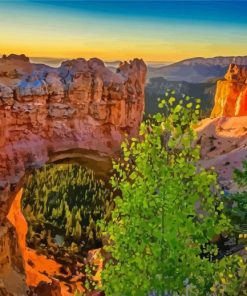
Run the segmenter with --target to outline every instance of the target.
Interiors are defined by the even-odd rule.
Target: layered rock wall
[[[1,191],[11,186],[15,186],[24,174],[26,169],[41,166],[59,152],[73,151],[77,149],[77,153],[89,151],[111,155],[117,150],[125,134],[135,135],[141,120],[144,108],[144,88],[146,72],[146,67],[143,61],[136,59],[130,62],[121,64],[116,73],[112,72],[104,66],[103,62],[97,59],[86,60],[80,59],[63,62],[59,68],[53,68],[43,65],[31,64],[25,56],[12,56],[0,59],[0,187]],[[7,211],[1,206],[1,211]]]
[[[86,164],[92,164],[99,171],[106,168],[105,159],[109,159],[115,152],[119,150],[120,144],[126,134],[131,136],[136,134],[144,109],[144,86],[147,69],[145,63],[138,59],[128,62],[121,63],[115,74],[108,69],[101,60],[94,58],[87,61],[83,59],[72,60],[63,62],[60,67],[54,68],[44,65],[30,63],[29,59],[23,55],[19,56],[11,55],[0,58],[0,221],[1,225],[0,236],[0,264],[8,259],[9,265],[14,265],[19,257],[18,248],[13,256],[9,256],[8,237],[16,244],[15,234],[10,235],[10,226],[6,218],[14,196],[26,171],[33,168],[39,167],[48,162],[52,162],[71,159]]]
[[[247,67],[243,66],[239,66],[235,64],[231,64],[225,76],[225,80],[221,80],[217,82],[217,85],[215,97],[215,104],[211,114],[211,118],[226,116],[230,117],[235,116],[243,116],[247,115]]]

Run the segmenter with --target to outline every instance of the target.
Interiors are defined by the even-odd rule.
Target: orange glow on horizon
[[[176,43],[168,49],[165,47],[155,47],[156,49],[145,47],[145,45],[141,46],[141,48],[133,46],[134,44],[125,45],[125,47],[119,48],[114,44],[106,48],[99,48],[99,46],[95,46],[95,48],[86,47],[79,44],[69,44],[69,46],[61,47],[61,44],[49,44],[43,45],[34,43],[29,45],[27,42],[26,44],[12,44],[1,46],[1,50],[0,54],[9,54],[13,53],[18,54],[24,54],[29,57],[55,58],[60,59],[69,59],[82,57],[88,59],[93,57],[97,57],[105,61],[128,60],[135,58],[141,58],[146,61],[160,62],[164,61],[166,62],[170,61],[173,62],[193,57],[203,56],[204,57],[240,55],[246,55],[244,48],[239,48],[230,44],[227,47],[218,45],[216,49],[212,53],[211,49],[214,45],[209,45],[187,44],[182,44]]]

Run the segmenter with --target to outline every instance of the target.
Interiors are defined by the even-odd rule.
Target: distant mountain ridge
[[[233,63],[242,66],[247,66],[247,55],[243,56],[218,56],[210,58],[200,57],[196,57],[182,60],[174,63],[165,62],[154,62],[150,61],[146,63],[148,68],[148,83],[151,78],[159,78],[161,77],[168,81],[176,82],[175,81],[193,83],[210,83],[223,78],[227,70],[229,65]],[[58,67],[64,61],[68,59],[64,58],[53,58],[37,57],[33,57],[29,59],[33,62],[38,63],[47,64],[54,67]],[[114,61],[104,61],[105,66],[109,68],[111,71],[115,72],[119,65],[121,61],[116,60]]]
[[[148,69],[148,79],[152,78],[161,77],[165,78],[168,81],[182,81],[190,83],[207,83],[219,79],[223,78],[227,70],[229,65],[232,63],[242,66],[243,65],[247,65],[247,55],[243,56],[218,56],[210,58],[201,57],[197,57],[185,59],[177,62],[172,63],[164,61],[154,62],[150,61],[146,62]],[[64,61],[68,59],[64,58],[35,57],[34,57],[29,58],[33,62],[38,63],[47,64],[54,67],[58,67]],[[120,61],[117,60],[113,61],[104,61],[104,64],[111,70],[112,70],[114,73],[119,65]]]
[[[198,57],[186,59],[172,64],[174,65],[179,64],[190,65],[199,64],[197,63],[208,65],[227,65],[227,66],[232,63],[238,64],[241,65],[246,65],[247,63],[247,55],[245,56],[218,56],[210,58]]]
[[[238,65],[247,65],[247,56],[231,56],[225,57],[217,56],[219,57],[207,58],[199,57],[183,60],[169,65],[165,65],[160,67],[148,67],[148,78],[162,77],[169,81],[183,81],[191,83],[204,83],[210,80],[219,78],[223,78],[226,71],[227,71],[229,64],[234,63]]]

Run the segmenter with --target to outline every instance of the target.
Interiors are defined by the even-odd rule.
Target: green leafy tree
[[[104,248],[112,256],[106,263],[102,275],[102,285],[106,295],[120,295],[124,296],[133,295],[163,295],[167,293],[174,295],[207,295],[214,287],[215,277],[220,271],[227,269],[227,265],[214,259],[217,254],[217,246],[209,242],[219,234],[228,230],[230,226],[228,220],[222,210],[221,194],[216,174],[213,170],[206,170],[200,166],[200,147],[196,145],[197,136],[193,128],[200,112],[200,100],[195,100],[195,107],[188,96],[180,105],[173,106],[175,98],[171,97],[168,101],[162,100],[159,104],[160,108],[166,107],[165,112],[156,114],[141,124],[139,138],[122,143],[123,157],[114,163],[115,174],[110,181],[116,192],[121,192],[121,196],[115,198],[116,206],[112,213],[112,220],[108,223],[103,223],[105,235],[108,239],[108,245]]]
[[[235,256],[226,257],[218,263],[215,267],[216,271],[215,272],[214,285],[210,289],[211,295],[216,296],[220,295],[227,296],[247,296],[247,266],[246,257],[245,259],[237,255],[233,255]]]
[[[230,194],[226,196],[225,201],[226,206],[225,208],[227,213],[230,217],[234,225],[234,229],[237,235],[240,234],[247,234],[247,192],[246,188],[247,184],[247,161],[243,161],[243,170],[235,170],[234,178],[236,182],[242,190],[242,192],[238,192],[233,194]]]

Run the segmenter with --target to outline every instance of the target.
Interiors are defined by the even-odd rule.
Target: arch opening
[[[108,181],[111,167],[109,159],[99,158],[81,157],[78,151],[66,151],[50,158],[49,162],[40,168],[28,170],[22,182],[22,188],[18,191],[8,214],[8,218],[15,227],[19,246],[23,260],[26,283],[30,291],[37,293],[41,285],[49,286],[52,290],[55,286],[60,295],[74,295],[75,291],[84,291],[87,278],[85,269],[88,262],[94,265],[95,270],[94,274],[99,280],[99,273],[103,263],[96,257],[102,245],[102,239],[97,221],[102,218],[108,216],[112,208],[113,201]]]

